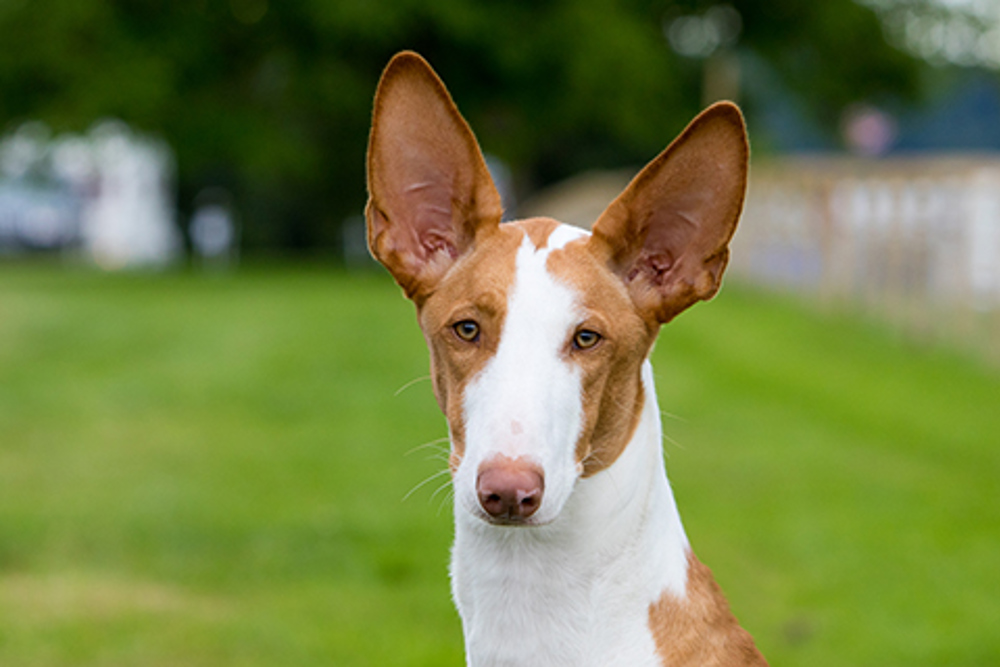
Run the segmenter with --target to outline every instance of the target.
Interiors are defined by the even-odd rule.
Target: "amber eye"
[[[589,349],[596,345],[601,339],[601,335],[596,332],[589,330],[579,330],[574,336],[573,340],[574,346],[578,349]]]
[[[453,325],[453,329],[459,338],[467,342],[474,342],[478,340],[480,331],[479,326],[475,321],[469,320],[463,320]]]

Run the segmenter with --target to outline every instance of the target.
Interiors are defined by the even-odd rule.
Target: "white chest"
[[[491,526],[456,508],[456,539],[452,556],[452,588],[464,627],[468,665],[479,667],[514,665],[593,667],[660,665],[649,624],[649,606],[668,588],[684,596],[689,547],[664,473],[658,447],[644,437],[649,431],[658,432],[658,413],[649,411],[632,444],[612,467],[592,478],[580,481],[558,520],[549,525],[528,528]]]
[[[625,568],[611,568],[603,573],[590,572],[586,564],[570,562],[569,554],[554,554],[550,550],[523,544],[520,536],[514,535],[510,542],[492,550],[457,539],[452,571],[455,599],[463,620],[468,664],[477,667],[522,666],[526,665],[588,667],[659,665],[648,623],[648,608],[651,596]]]

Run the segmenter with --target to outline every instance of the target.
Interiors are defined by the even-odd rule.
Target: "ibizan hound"
[[[368,157],[368,243],[414,304],[429,348],[434,393],[449,423],[456,534],[451,565],[453,595],[462,620],[469,666],[766,665],[748,633],[740,627],[708,569],[694,557],[680,520],[664,468],[659,413],[648,356],[659,328],[693,303],[713,297],[718,290],[745,193],[749,149],[741,114],[733,104],[719,103],[706,110],[613,201],[588,232],[543,217],[501,224],[501,202],[476,141],[440,79],[419,55],[405,51],[389,62],[376,93]]]

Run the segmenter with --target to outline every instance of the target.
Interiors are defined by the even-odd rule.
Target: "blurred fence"
[[[754,164],[745,213],[733,244],[731,276],[807,294],[826,304],[856,304],[915,337],[932,340],[942,339],[974,345],[1000,361],[1000,158],[910,158],[871,160],[845,157],[796,157]]]

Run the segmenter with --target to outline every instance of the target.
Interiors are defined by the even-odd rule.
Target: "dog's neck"
[[[455,511],[456,539],[452,557],[453,592],[462,616],[470,665],[633,665],[652,664],[656,651],[648,630],[649,608],[665,591],[680,598],[685,597],[689,547],[665,472],[662,451],[662,430],[649,361],[644,364],[641,378],[645,399],[640,420],[627,447],[613,465],[593,476],[581,480],[558,519],[546,526],[518,527],[489,525],[460,508]]]

